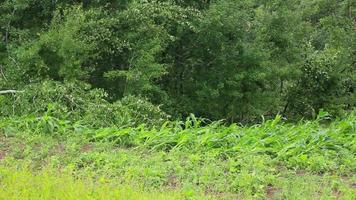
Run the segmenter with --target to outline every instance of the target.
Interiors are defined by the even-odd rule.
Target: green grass
[[[119,182],[114,178],[100,177],[77,177],[68,171],[64,170],[60,171],[52,171],[54,169],[42,170],[35,173],[26,168],[18,167],[2,167],[0,169],[1,178],[0,185],[0,199],[8,200],[11,199],[61,199],[65,200],[88,199],[100,199],[104,200],[111,199],[134,200],[138,199],[143,200],[148,200],[152,199],[156,200],[183,199],[234,199],[243,198],[242,194],[232,194],[222,193],[210,195],[195,191],[190,188],[166,188],[159,190],[151,190],[139,184],[133,185],[124,184]],[[268,186],[265,198],[282,199],[354,199],[356,193],[355,189],[349,186],[350,182],[338,178],[340,177],[326,175],[322,176],[307,174],[284,174],[284,177],[279,179],[278,184],[274,187]],[[252,196],[244,196],[247,199],[256,199]]]
[[[51,171],[44,171],[34,174],[25,169],[20,170],[11,168],[12,169],[0,167],[1,178],[0,191],[0,199],[8,200],[31,199],[40,199],[47,200],[51,199],[72,200],[88,200],[95,199],[106,200],[110,199],[125,200],[134,200],[138,199],[147,200],[151,199],[164,200],[182,199],[188,197],[194,199],[210,199],[210,197],[200,194],[198,195],[191,191],[187,190],[175,191],[176,190],[154,191],[147,191],[141,186],[132,186],[115,183],[115,179],[100,178],[94,181],[93,179],[76,179],[70,174],[65,172],[60,173]]]
[[[112,127],[97,129],[86,126],[81,122],[71,122],[47,116],[11,118],[0,120],[0,197],[4,199],[78,199],[133,199],[296,199],[356,199],[356,177],[356,115],[351,115],[344,119],[325,124],[321,123],[322,119],[296,124],[284,124],[279,117],[259,125],[243,127],[234,124],[227,126],[218,121],[202,127],[200,121],[192,118],[184,122],[170,122],[158,128],[149,129],[142,125],[136,128]]]

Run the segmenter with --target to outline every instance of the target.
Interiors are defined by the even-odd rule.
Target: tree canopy
[[[38,84],[50,80],[60,82],[79,81],[105,91],[109,102],[133,96],[144,97],[174,117],[184,117],[192,113],[198,116],[214,120],[225,119],[232,122],[251,122],[263,116],[270,117],[280,114],[289,119],[314,118],[321,109],[327,110],[335,117],[353,109],[356,103],[355,89],[356,71],[356,40],[355,1],[349,0],[211,0],[104,0],[86,1],[5,0],[0,3],[0,90],[19,89],[31,84]]]

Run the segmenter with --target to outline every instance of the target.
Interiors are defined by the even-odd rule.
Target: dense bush
[[[80,82],[66,82],[62,84],[58,82],[48,81],[38,84],[31,84],[25,87],[16,94],[5,96],[1,96],[0,104],[2,108],[0,112],[1,116],[5,117],[14,116],[22,116],[31,115],[37,117],[45,114],[60,119],[75,121],[81,120],[84,123],[95,127],[116,126],[137,126],[143,123],[152,126],[159,125],[168,120],[168,116],[156,106],[141,98],[132,96],[128,96],[117,102],[111,103],[106,100],[107,95],[102,89],[93,89],[87,84]]]
[[[340,116],[355,107],[355,19],[355,6],[351,0],[276,0],[270,1],[248,0],[239,1],[231,0],[210,1],[172,0],[131,0],[119,1],[107,0],[85,1],[50,1],[39,0],[17,1],[5,0],[0,3],[0,89],[20,89],[28,84],[37,83],[47,79],[63,82],[67,80],[79,80],[105,90],[110,101],[115,101],[131,95],[143,97],[154,104],[161,105],[163,110],[176,117],[186,117],[191,113],[214,120],[226,119],[232,122],[256,122],[261,115],[271,119],[278,113],[290,119],[315,118],[320,109],[324,109],[336,116]]]

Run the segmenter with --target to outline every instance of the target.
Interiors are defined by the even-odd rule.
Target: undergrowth
[[[141,125],[137,127],[124,127],[114,126],[103,128],[96,128],[82,122],[59,119],[47,112],[43,117],[32,115],[0,119],[2,165],[12,167],[18,163],[28,163],[28,170],[34,173],[48,168],[56,170],[70,169],[76,178],[95,179],[105,177],[125,186],[136,182],[146,189],[187,189],[211,195],[215,198],[264,198],[293,199],[299,188],[309,195],[307,199],[314,199],[323,197],[351,199],[355,197],[356,143],[356,115],[350,115],[345,119],[328,122],[327,115],[320,115],[316,121],[304,121],[297,124],[284,123],[280,116],[257,125],[251,126],[227,125],[222,122],[215,122],[208,124],[192,116],[185,121],[167,122],[159,127]],[[182,195],[175,199],[184,199],[190,195]],[[309,183],[314,189],[307,189]]]

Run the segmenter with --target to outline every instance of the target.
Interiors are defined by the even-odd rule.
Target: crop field
[[[220,121],[207,124],[193,116],[182,122],[168,122],[157,128],[149,128],[144,125],[133,128],[124,128],[110,127],[97,129],[86,126],[80,121],[74,122],[62,120],[48,115],[40,117],[28,116],[4,118],[0,120],[0,199],[351,199],[356,199],[356,115],[350,115],[344,119],[328,122],[321,117],[314,121],[305,121],[295,124],[284,123],[280,117],[252,126],[226,125]]]
[[[356,200],[356,0],[84,0],[0,0],[0,200],[224,200],[261,200],[265,199],[288,200]]]

